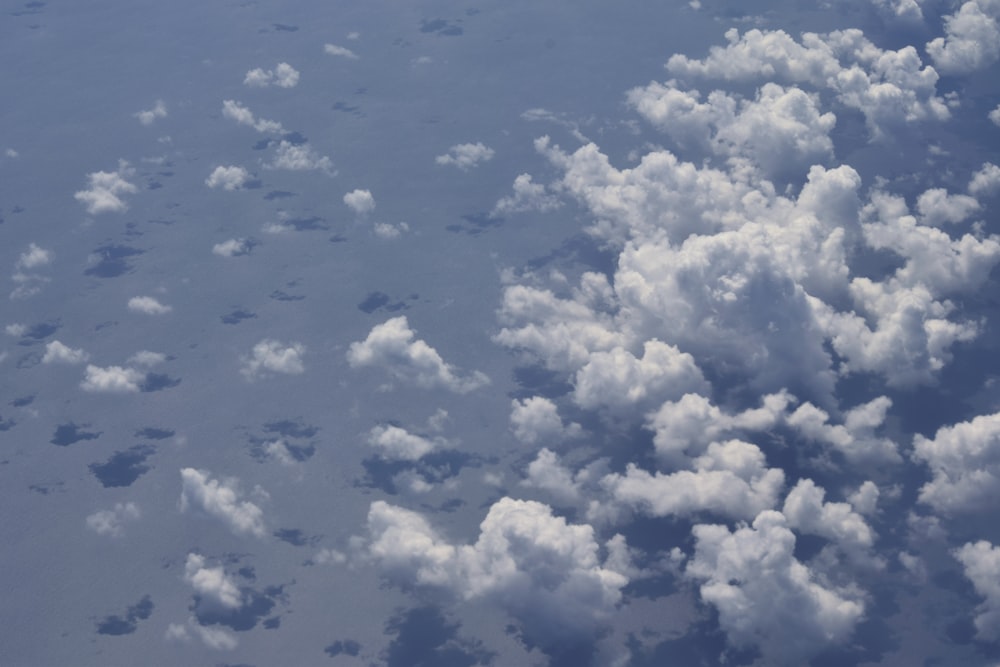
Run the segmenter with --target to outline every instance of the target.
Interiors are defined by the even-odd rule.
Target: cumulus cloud
[[[249,381],[273,373],[278,373],[294,375],[301,374],[306,370],[302,358],[305,353],[305,346],[297,342],[293,342],[286,345],[277,340],[269,339],[263,339],[254,346],[249,356],[241,357],[241,372]]]
[[[277,146],[274,159],[268,164],[269,168],[296,171],[304,171],[317,170],[332,173],[333,164],[329,157],[323,156],[316,152],[308,143],[294,144],[288,141],[282,140]]]
[[[888,438],[877,436],[875,431],[884,424],[887,412],[893,403],[887,397],[881,396],[846,412],[843,424],[829,424],[829,413],[806,401],[787,417],[787,424],[805,438],[830,445],[839,452],[852,464],[874,463],[878,462],[893,463],[901,461],[895,442]]]
[[[841,502],[825,502],[825,490],[809,479],[803,479],[791,490],[786,498],[782,511],[789,527],[803,533],[815,535],[828,539],[849,554],[856,557],[865,557],[875,542],[875,533],[860,514],[854,511],[850,504]]]
[[[988,196],[993,195],[1000,191],[1000,167],[992,163],[984,163],[980,169],[974,173],[968,187],[969,193],[975,196]]]
[[[224,100],[222,112],[224,117],[240,124],[254,128],[257,132],[269,134],[277,134],[285,131],[279,122],[263,119],[256,118],[249,108],[234,100]]]
[[[239,189],[250,179],[250,174],[245,168],[234,165],[228,166],[217,166],[205,180],[205,184],[211,188],[216,188],[220,187],[227,191],[231,191]]]
[[[917,433],[913,443],[913,457],[927,465],[933,478],[921,487],[919,499],[939,511],[950,514],[981,511],[991,507],[1000,499],[1000,413],[978,416],[969,421],[939,428],[932,439]]]
[[[15,263],[14,272],[11,277],[16,286],[10,294],[10,298],[15,299],[28,298],[39,292],[44,284],[48,282],[49,278],[41,274],[29,272],[51,264],[53,253],[41,247],[34,243],[30,243],[27,250],[22,252]]]
[[[256,68],[248,71],[244,80],[245,85],[253,87],[267,87],[272,85],[283,88],[291,88],[296,86],[299,82],[300,74],[296,69],[287,63],[281,62],[272,70],[265,70],[261,68]]]
[[[222,628],[203,626],[192,616],[186,625],[174,623],[169,624],[165,633],[165,638],[172,641],[190,642],[192,633],[201,640],[204,645],[213,650],[234,650],[239,644],[238,638],[232,633]]]
[[[366,215],[375,209],[375,200],[370,191],[361,189],[356,189],[344,195],[343,199],[344,203],[358,215]]]
[[[700,582],[700,592],[703,600],[717,609],[720,623],[731,644],[741,647],[758,646],[765,664],[805,664],[810,656],[829,646],[841,645],[848,640],[864,613],[864,603],[855,591],[837,588],[825,582],[794,556],[795,538],[782,513],[766,510],[758,515],[750,526],[744,525],[733,531],[723,525],[696,525],[692,530],[696,542],[695,553],[685,569],[687,576]]]
[[[99,367],[94,365],[88,364],[86,368],[86,375],[80,386],[84,391],[96,393],[131,393],[140,392],[141,384],[146,377],[145,373],[134,368],[118,366]]]
[[[918,198],[916,207],[919,214],[920,223],[933,226],[963,222],[980,210],[980,203],[972,196],[961,194],[949,194],[944,188],[932,188],[922,193]]]
[[[142,124],[148,126],[154,123],[157,119],[166,117],[168,114],[165,103],[161,100],[157,100],[153,107],[148,110],[143,110],[136,113],[134,115],[140,122]]]
[[[563,204],[556,196],[547,192],[545,185],[534,183],[531,175],[525,173],[517,176],[513,184],[513,194],[499,200],[495,205],[492,212],[494,216],[516,213],[533,212],[547,212],[560,208]]]
[[[138,296],[130,298],[127,305],[129,310],[134,312],[152,315],[161,315],[166,314],[172,311],[172,307],[168,305],[163,304],[153,297],[147,296]]]
[[[231,578],[227,576],[222,566],[208,567],[204,557],[196,553],[189,553],[185,563],[184,578],[186,582],[192,586],[197,594],[210,603],[228,609],[236,609],[243,605],[242,595],[238,587]]]
[[[504,498],[494,503],[482,523],[478,540],[472,545],[451,544],[440,536],[420,514],[376,500],[369,510],[366,552],[388,578],[403,585],[414,585],[447,591],[460,600],[486,599],[499,605],[520,622],[522,633],[534,643],[548,648],[566,642],[585,642],[593,639],[593,633],[602,628],[621,598],[621,592],[629,578],[601,563],[599,546],[589,525],[569,524],[542,503]]]
[[[50,264],[52,260],[52,253],[34,243],[30,243],[28,249],[20,255],[15,265],[16,269],[32,270]]]
[[[438,352],[424,341],[415,338],[415,331],[410,328],[406,316],[398,316],[372,328],[365,340],[352,343],[347,353],[348,364],[354,368],[377,366],[385,368],[393,377],[423,388],[442,388],[459,393],[467,393],[488,384],[490,379],[478,370],[465,377],[460,376],[458,369],[444,361]]]
[[[430,438],[415,434],[397,426],[389,425],[381,425],[371,429],[367,437],[368,444],[376,450],[381,458],[391,461],[416,461],[433,452],[449,446],[448,441],[440,437]]]
[[[242,500],[237,480],[221,480],[212,478],[209,472],[192,468],[184,468],[180,470],[182,485],[179,507],[183,513],[190,508],[198,509],[222,521],[236,534],[248,534],[262,538],[266,533],[262,510],[256,505],[248,500]]]
[[[350,59],[359,59],[358,55],[348,48],[328,43],[324,45],[324,52],[329,55],[347,58]]]
[[[89,359],[89,354],[81,348],[75,349],[69,347],[57,340],[53,340],[46,344],[45,353],[42,358],[42,364],[60,363],[73,364],[83,363]]]
[[[221,257],[232,257],[246,255],[252,250],[254,244],[251,240],[244,238],[233,238],[213,245],[212,253]]]
[[[534,396],[522,400],[514,399],[511,404],[510,427],[516,438],[526,444],[535,444],[543,441],[554,442],[578,436],[582,430],[578,423],[565,424],[558,413],[558,409],[555,403],[549,399],[539,396]]]
[[[1000,126],[1000,104],[996,108],[989,112],[988,117],[995,125]]]
[[[547,448],[541,448],[536,457],[528,466],[525,477],[521,484],[527,487],[541,490],[551,495],[557,503],[572,506],[578,504],[583,497],[585,484],[589,481],[589,470],[585,469],[573,474],[567,467],[563,465],[558,455]]]
[[[125,524],[138,520],[141,515],[138,505],[132,502],[117,503],[112,510],[100,510],[87,516],[85,521],[88,528],[100,535],[112,537],[121,537],[124,533]]]
[[[1000,27],[997,22],[997,18],[1000,13],[1000,5],[990,0],[970,0],[961,5],[958,12],[944,17],[945,37],[937,37],[926,45],[926,50],[940,71],[947,74],[962,74],[985,68],[1000,59]]]
[[[445,154],[440,155],[435,158],[436,163],[440,165],[453,165],[464,171],[474,168],[483,162],[491,160],[495,156],[495,151],[480,142],[453,145]]]
[[[978,606],[974,620],[979,640],[993,642],[1000,638],[1000,547],[996,547],[987,541],[982,540],[974,543],[967,543],[952,553],[963,566],[965,575],[972,583],[977,594],[984,598],[983,603]]]
[[[109,212],[122,212],[128,209],[127,203],[120,196],[137,192],[138,188],[126,179],[134,175],[134,169],[130,167],[126,161],[120,159],[118,170],[114,172],[97,171],[88,175],[88,189],[79,191],[74,194],[74,198],[83,204],[89,214],[94,215]]]
[[[381,239],[392,240],[399,238],[403,234],[409,231],[409,225],[405,222],[401,222],[396,224],[384,223],[375,223],[373,227],[374,234]]]

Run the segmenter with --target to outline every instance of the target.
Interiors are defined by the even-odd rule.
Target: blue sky
[[[408,665],[991,665],[1000,660],[1000,536],[991,515],[1000,497],[1000,372],[995,341],[1000,185],[1000,5],[995,0],[830,2],[526,3],[121,2],[63,3],[7,2],[0,25],[0,240],[5,296],[0,315],[0,502],[6,538],[0,550],[0,661],[5,664]]]

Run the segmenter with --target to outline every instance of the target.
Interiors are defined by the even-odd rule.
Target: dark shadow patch
[[[359,642],[349,639],[335,641],[324,649],[324,652],[331,657],[335,657],[342,654],[353,657],[357,657],[360,653],[362,646]]]
[[[12,419],[4,419],[0,414],[0,432],[4,432],[9,430],[15,426],[17,422]]]
[[[327,231],[329,227],[321,217],[314,216],[312,217],[296,218],[283,221],[283,225],[291,226],[297,231]]]
[[[505,222],[504,218],[495,216],[486,212],[466,214],[461,216],[463,223],[450,225],[446,226],[446,230],[455,233],[465,233],[471,235],[476,236],[490,229],[499,227]]]
[[[155,392],[175,387],[181,383],[180,379],[173,378],[165,374],[148,373],[140,385],[140,391],[146,393]]]
[[[262,622],[262,626],[266,629],[270,630],[279,629],[281,624],[281,618],[277,616],[270,618],[266,619]]]
[[[518,384],[519,389],[510,393],[510,398],[525,398],[537,396],[554,399],[567,394],[574,388],[567,382],[561,374],[546,368],[540,364],[535,365],[518,367],[513,370],[514,381]]]
[[[20,397],[13,400],[9,403],[11,406],[16,408],[25,407],[31,404],[35,400],[35,395],[27,395],[29,396]]]
[[[274,290],[269,296],[271,299],[281,301],[300,301],[305,299],[305,296],[299,295],[292,295],[287,293],[282,290]]]
[[[396,477],[404,472],[411,471],[429,484],[437,484],[454,477],[465,467],[480,464],[482,459],[466,453],[452,450],[432,452],[417,461],[390,461],[374,456],[361,461],[366,474],[363,479],[356,480],[355,485],[372,488],[377,488],[391,495],[397,494]]]
[[[443,36],[459,36],[463,34],[463,28],[456,23],[451,22],[447,20],[438,18],[439,19],[425,20],[421,21],[420,33],[437,34]]]
[[[61,481],[56,482],[32,484],[28,486],[29,491],[42,495],[49,495],[50,493],[63,492],[65,491],[64,487],[65,483]]]
[[[537,270],[556,260],[569,261],[581,264],[593,270],[601,273],[611,279],[617,269],[618,253],[611,249],[602,246],[596,238],[586,234],[578,234],[563,242],[560,246],[547,254],[528,261],[527,265],[530,270]]]
[[[246,319],[253,319],[257,317],[256,313],[242,309],[235,309],[229,313],[220,317],[221,321],[225,324],[230,325],[234,325]]]
[[[291,438],[311,438],[317,435],[320,429],[318,427],[300,422],[296,420],[277,420],[263,424],[263,429],[269,433],[274,433]]]
[[[116,452],[103,464],[94,463],[89,466],[91,472],[105,488],[122,487],[128,487],[151,468],[144,462],[157,450],[149,445],[137,445],[125,450]]]
[[[318,542],[319,537],[315,536],[310,536],[299,529],[280,529],[273,532],[273,536],[284,542],[296,547],[302,547],[314,545]]]
[[[52,322],[48,322],[36,324],[29,328],[22,337],[21,345],[30,345],[49,337],[56,333],[61,328],[61,324],[58,320]]]
[[[332,105],[331,110],[339,112],[349,114],[360,119],[366,117],[366,114],[361,110],[360,106],[347,103],[345,102],[339,101]]]
[[[256,142],[252,147],[253,150],[259,151],[268,149],[275,141],[271,139],[261,139]]]
[[[103,432],[90,432],[85,430],[90,424],[86,424],[78,425],[71,422],[57,426],[53,436],[50,442],[58,446],[68,446],[80,441],[97,439]]]
[[[99,257],[97,263],[84,271],[85,275],[103,278],[111,278],[118,277],[132,270],[130,258],[143,254],[145,251],[130,246],[110,244],[96,248],[93,252]]]
[[[692,625],[681,637],[667,640],[651,647],[644,647],[642,643],[633,633],[629,633],[629,638],[626,642],[632,656],[631,667],[660,667],[664,665],[689,665],[694,666],[725,665],[747,665],[752,663],[759,654],[756,649],[739,650],[727,645],[726,637],[719,628],[717,622],[717,613],[712,609],[708,618]]]
[[[357,305],[358,309],[366,313],[370,314],[380,309],[389,312],[397,312],[403,310],[409,309],[410,306],[403,300],[393,302],[390,296],[382,292],[376,291],[368,294],[364,300]],[[412,294],[406,299],[411,300],[417,300],[420,296],[416,294]]]
[[[108,616],[96,625],[98,634],[116,636],[132,634],[137,628],[139,621],[148,619],[152,613],[154,605],[148,593],[135,605],[129,606],[124,616]]]
[[[147,183],[147,190],[155,190],[160,189],[164,186],[160,182],[152,180]]]
[[[263,199],[268,201],[272,201],[280,199],[288,198],[296,196],[294,192],[279,190],[273,190],[264,195]]]
[[[295,32],[299,30],[298,26],[286,24],[277,23],[273,23],[272,27],[275,31],[282,32]]]
[[[135,437],[144,439],[161,440],[169,438],[175,435],[175,431],[170,429],[163,429],[152,427],[146,427],[134,432]]]
[[[481,642],[458,637],[459,623],[449,623],[440,610],[434,607],[423,607],[398,612],[389,619],[385,627],[387,634],[396,636],[381,655],[387,667],[413,667],[419,665],[442,667],[470,667],[474,665],[492,665],[496,654],[485,649]]]
[[[242,189],[251,190],[257,190],[263,188],[263,182],[259,179],[254,178],[246,181],[240,186]]]
[[[341,234],[336,234],[331,236],[329,240],[332,243],[343,243],[349,240],[347,237]]]
[[[300,132],[296,131],[286,133],[282,136],[282,140],[293,145],[298,146],[304,145],[308,143],[308,138]]]
[[[16,365],[18,369],[24,369],[33,367],[41,363],[42,355],[41,353],[33,352],[35,353],[30,353],[19,358]],[[22,342],[21,344],[26,344]]]

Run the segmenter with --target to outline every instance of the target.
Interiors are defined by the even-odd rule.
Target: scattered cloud
[[[246,255],[252,250],[254,244],[251,240],[244,238],[234,238],[213,245],[212,253],[221,257],[232,257]]]
[[[166,314],[172,311],[172,307],[168,305],[163,304],[153,297],[147,296],[138,296],[130,298],[127,305],[129,310],[138,313],[153,315],[161,315]]]
[[[249,108],[234,100],[224,100],[222,112],[224,117],[240,124],[254,128],[258,132],[268,134],[279,134],[285,131],[279,122],[263,119],[256,118]]]
[[[274,169],[297,171],[319,170],[329,173],[333,173],[333,164],[329,157],[323,156],[310,147],[308,143],[302,144],[294,144],[288,141],[282,140],[277,146],[274,159],[268,166]]]
[[[1000,27],[997,22],[1000,11],[1000,5],[994,0],[969,0],[961,5],[958,12],[944,17],[945,37],[938,37],[926,44],[926,49],[937,67],[942,73],[949,74],[967,73],[985,68],[1000,59]]]
[[[189,553],[185,562],[184,575],[185,581],[193,587],[196,593],[209,602],[230,609],[239,608],[243,602],[241,593],[237,585],[226,574],[223,566],[208,567],[204,557],[196,553]]]
[[[375,199],[369,190],[356,189],[344,195],[343,200],[346,205],[354,211],[357,215],[362,216],[367,214],[374,210],[376,205]]]
[[[42,358],[42,363],[47,364],[56,363],[77,364],[85,362],[89,359],[89,354],[82,349],[74,349],[69,347],[57,340],[53,340],[46,344],[45,353]]]
[[[128,207],[126,203],[120,196],[137,192],[138,188],[126,179],[134,175],[135,171],[124,160],[120,160],[118,170],[114,172],[97,171],[88,175],[88,189],[82,190],[75,193],[74,198],[83,204],[89,214],[94,215],[110,212],[123,213]]]
[[[217,166],[205,180],[205,184],[211,188],[216,188],[220,187],[227,191],[231,191],[239,189],[250,179],[250,174],[245,168],[238,166],[233,165],[229,166]]]
[[[972,583],[977,594],[984,598],[983,603],[977,608],[974,620],[977,638],[983,641],[993,642],[1000,638],[1000,549],[984,540],[973,543],[967,543],[953,552],[954,557],[963,565],[965,575]]]
[[[28,249],[20,255],[15,265],[16,269],[32,270],[50,264],[52,260],[52,252],[42,248],[34,243],[30,243]]]
[[[296,86],[299,82],[300,74],[296,69],[287,63],[281,62],[272,70],[265,70],[261,68],[256,68],[248,71],[244,80],[244,84],[251,87],[264,87],[275,86],[283,88],[291,88]]]
[[[1000,167],[992,163],[984,163],[980,169],[974,173],[972,178],[968,186],[969,193],[975,196],[991,196],[1000,192]]]
[[[913,458],[928,465],[933,478],[920,489],[919,500],[940,512],[948,514],[984,511],[1000,499],[1000,413],[975,416],[969,421],[939,428],[932,439],[917,433],[913,443]]]
[[[478,142],[453,145],[445,154],[440,155],[435,158],[436,163],[440,165],[454,165],[463,171],[467,171],[482,163],[491,160],[496,152],[482,143]]]
[[[146,377],[145,373],[133,368],[117,366],[100,367],[88,363],[84,380],[80,386],[84,391],[96,393],[135,393],[141,391],[141,384]]]
[[[124,533],[125,524],[138,520],[142,516],[139,507],[134,502],[117,503],[113,509],[98,511],[86,517],[86,526],[99,535],[120,538]]]
[[[347,58],[350,59],[359,59],[358,55],[348,48],[328,43],[324,45],[324,52],[329,55]]]
[[[148,110],[143,110],[136,113],[134,115],[140,122],[143,125],[148,126],[153,124],[158,119],[166,117],[168,114],[165,103],[161,100],[157,100],[153,107]]]
[[[302,360],[306,350],[301,343],[293,342],[286,345],[277,340],[269,339],[263,339],[254,346],[249,356],[241,357],[241,372],[247,380],[251,380],[274,373],[296,375],[301,374],[306,370]]]
[[[533,212],[548,212],[560,208],[563,204],[556,196],[547,192],[544,185],[534,183],[531,175],[525,173],[517,176],[513,184],[513,195],[502,198],[495,204],[491,215],[496,216],[516,213]]]
[[[389,240],[397,239],[403,234],[409,231],[409,225],[405,222],[401,222],[396,224],[384,223],[374,223],[373,230],[376,236],[382,239]]]
[[[580,425],[575,423],[565,424],[558,413],[558,409],[555,403],[549,399],[539,396],[534,396],[522,400],[514,399],[511,404],[510,425],[512,431],[517,439],[526,444],[534,444],[542,442],[554,443],[570,438],[579,436],[582,431]]]
[[[243,499],[236,479],[222,480],[212,478],[209,472],[192,468],[184,468],[180,470],[182,485],[179,507],[183,513],[190,508],[198,509],[222,521],[236,534],[248,534],[258,537],[263,537],[267,534],[261,508],[248,500]]]
[[[403,428],[392,425],[380,425],[371,429],[367,437],[368,444],[376,450],[381,458],[391,461],[417,461],[426,455],[451,445],[445,438],[437,437],[430,438],[411,433]]]

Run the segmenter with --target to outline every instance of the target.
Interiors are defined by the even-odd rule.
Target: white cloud
[[[478,540],[472,545],[454,545],[441,538],[422,515],[377,500],[371,506],[368,517],[368,555],[390,579],[402,584],[434,588],[452,593],[458,600],[486,599],[497,603],[521,623],[521,630],[529,640],[544,647],[588,640],[602,626],[621,599],[621,589],[629,582],[626,576],[601,564],[598,545],[590,525],[574,525],[552,514],[551,508],[538,502],[501,498],[492,507],[482,523]]]
[[[15,337],[22,337],[28,332],[28,327],[22,323],[13,323],[5,326],[5,333],[10,336]]]
[[[582,429],[578,423],[565,424],[559,415],[557,406],[549,399],[538,396],[533,396],[522,400],[514,399],[511,404],[510,427],[516,438],[525,444],[535,444],[543,441],[556,442],[578,436]]]
[[[199,554],[193,552],[188,554],[185,564],[184,578],[194,589],[198,595],[210,605],[214,604],[226,609],[236,609],[242,606],[243,601],[241,592],[236,584],[226,574],[223,566],[207,567],[205,558]]]
[[[445,362],[437,351],[422,340],[415,338],[415,332],[410,328],[406,316],[400,316],[373,327],[364,341],[355,342],[351,344],[347,353],[347,359],[352,368],[372,366],[382,366],[395,378],[412,383],[423,388],[442,388],[459,393],[467,393],[488,384],[490,379],[477,370],[467,377],[460,377],[456,368]]]
[[[937,37],[926,45],[926,50],[940,71],[947,74],[962,74],[985,68],[1000,59],[1000,27],[997,22],[997,14],[1000,14],[1000,7],[995,2],[971,0],[962,4],[958,12],[944,17],[946,37]]]
[[[117,366],[111,366],[104,368],[88,364],[84,381],[80,385],[84,391],[99,393],[134,393],[140,391],[140,384],[145,378],[145,373],[132,368]]]
[[[895,19],[912,23],[917,23],[923,21],[923,14],[921,4],[927,0],[872,0],[873,4],[891,17]]]
[[[982,511],[993,506],[1000,498],[1000,413],[978,416],[969,421],[939,428],[932,440],[918,434],[914,438],[914,459],[927,463],[933,478],[920,489],[919,500],[946,514]]]
[[[24,269],[29,270],[48,265],[52,260],[52,252],[42,248],[34,243],[30,243],[28,249],[20,255],[15,266],[18,269]]]
[[[85,521],[88,528],[100,535],[112,537],[119,537],[123,535],[125,525],[139,519],[141,515],[138,505],[132,502],[117,503],[112,510],[102,510],[87,516]]]
[[[238,638],[232,633],[221,628],[203,626],[192,616],[186,625],[174,623],[169,624],[165,633],[165,638],[171,641],[190,642],[192,632],[200,639],[205,646],[214,650],[234,650],[239,644]]]
[[[782,512],[786,518],[789,527],[803,533],[817,535],[830,540],[849,554],[858,557],[865,557],[874,544],[875,534],[862,516],[856,512],[849,503],[824,502],[825,490],[808,478],[799,481],[786,497]]]
[[[348,48],[328,43],[324,45],[324,52],[329,55],[343,57],[350,59],[359,59],[358,55]]]
[[[392,461],[416,461],[428,454],[448,446],[448,442],[441,437],[430,438],[411,433],[404,429],[393,425],[372,427],[367,437],[368,444],[377,450],[381,458]]]
[[[140,366],[150,368],[169,360],[166,354],[146,350],[142,350],[129,357],[128,363],[134,366]]]
[[[530,212],[547,212],[560,208],[563,204],[556,196],[547,193],[544,185],[533,183],[532,176],[525,173],[517,176],[513,184],[513,195],[500,199],[495,205],[491,214],[495,216],[508,214]]]
[[[344,203],[358,215],[365,215],[374,210],[376,205],[375,199],[369,190],[356,189],[344,195],[343,199]]]
[[[440,165],[453,165],[464,171],[474,168],[483,162],[491,160],[496,152],[482,143],[478,142],[453,145],[445,154],[440,155],[435,158],[436,163]]]
[[[42,359],[42,364],[59,363],[76,364],[86,362],[89,358],[89,354],[82,349],[72,349],[56,339],[46,344],[46,349]]]
[[[687,565],[686,575],[701,582],[700,591],[703,600],[718,610],[720,625],[733,645],[742,647],[759,646],[764,664],[805,664],[810,656],[827,647],[841,645],[848,640],[864,613],[864,604],[857,593],[849,589],[841,589],[824,582],[794,556],[795,538],[782,514],[767,510],[758,515],[751,526],[743,525],[732,532],[723,525],[697,525],[692,529],[696,542],[695,555]]]
[[[242,238],[233,238],[220,243],[214,244],[212,250],[213,254],[223,257],[232,257],[245,255],[249,253],[253,246],[253,242],[248,239]]]
[[[134,115],[140,122],[142,124],[148,126],[154,123],[157,119],[166,117],[168,115],[165,103],[161,100],[157,100],[153,107],[148,110],[143,110],[136,113]]]
[[[254,128],[257,132],[269,134],[277,134],[285,131],[279,122],[263,119],[256,118],[249,108],[234,100],[225,100],[223,106],[222,112],[224,117],[234,121],[242,125],[246,125]]]
[[[208,187],[213,188],[222,187],[224,190],[231,191],[239,189],[250,179],[250,174],[245,168],[234,165],[228,166],[217,166],[206,179],[205,183]]]
[[[287,345],[272,339],[263,339],[254,346],[250,355],[241,358],[241,373],[249,380],[272,373],[278,373],[295,375],[303,373],[305,369],[302,358],[305,353],[305,346],[297,342],[293,342]]]
[[[932,188],[922,193],[917,199],[917,210],[920,216],[919,220],[921,224],[937,226],[962,222],[966,220],[974,213],[980,210],[980,203],[973,197],[962,194],[949,194],[944,188]]]
[[[394,225],[389,223],[374,223],[373,230],[377,237],[387,240],[393,240],[398,238],[403,234],[409,231],[409,225],[404,221]]]
[[[329,157],[322,156],[310,147],[307,143],[298,145],[282,140],[277,147],[274,160],[268,165],[270,168],[297,171],[317,170],[332,173],[333,164]]]
[[[542,448],[533,461],[528,465],[526,478],[520,483],[526,487],[539,489],[548,493],[560,504],[573,506],[581,500],[583,491],[582,486],[586,479],[586,471],[581,471],[581,475],[575,475],[566,467],[562,464],[557,454],[547,448]]]
[[[88,189],[76,192],[74,198],[85,206],[87,212],[93,215],[109,212],[124,212],[128,207],[121,195],[136,193],[139,188],[125,179],[134,175],[134,171],[125,160],[120,160],[118,170],[114,172],[97,171],[88,175]]]
[[[830,414],[808,402],[802,403],[787,419],[787,424],[807,439],[828,444],[845,456],[850,464],[879,463],[895,463],[901,461],[895,442],[888,438],[876,436],[875,430],[884,424],[887,412],[893,402],[883,395],[867,403],[858,406],[846,412],[843,424],[833,425],[828,423]]]
[[[988,117],[995,125],[1000,126],[1000,104],[996,108],[989,112]]]
[[[266,535],[262,509],[248,500],[242,500],[236,480],[219,480],[211,478],[209,472],[190,468],[185,468],[180,471],[182,483],[182,490],[179,503],[179,507],[182,512],[193,506],[224,522],[236,534],[250,534],[256,537],[262,537]]]
[[[960,548],[953,551],[953,555],[963,565],[965,576],[972,582],[977,594],[985,598],[982,604],[977,607],[974,622],[977,632],[977,638],[984,641],[993,642],[1000,638],[1000,549],[983,540],[973,543],[967,543]]]
[[[984,195],[988,196],[993,195],[1000,191],[1000,167],[992,163],[984,163],[980,169],[974,173],[968,187],[969,193],[975,196],[980,196]]]
[[[4,152],[5,156],[12,159],[19,157],[19,152],[12,148],[7,148]]]
[[[300,74],[296,69],[287,63],[281,62],[272,70],[265,70],[261,68],[256,68],[248,71],[244,80],[245,85],[253,87],[267,87],[272,85],[283,88],[291,88],[296,86],[299,82]]]
[[[152,315],[161,315],[166,314],[172,311],[172,307],[161,303],[153,297],[147,296],[139,296],[130,298],[127,305],[129,310],[134,312]]]

